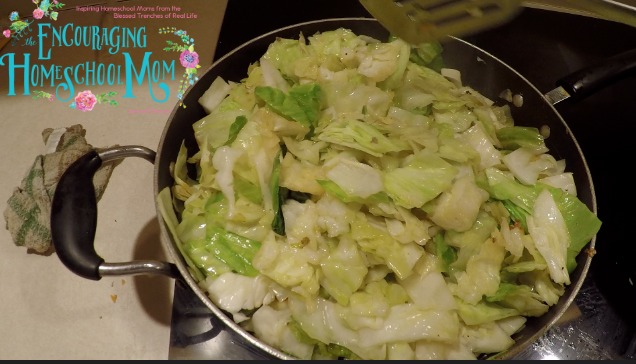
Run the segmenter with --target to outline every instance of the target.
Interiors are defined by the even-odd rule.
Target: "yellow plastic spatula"
[[[442,40],[446,35],[462,36],[478,32],[503,23],[510,19],[520,11],[522,0],[359,0],[372,16],[378,20],[383,26],[393,34],[412,44]]]

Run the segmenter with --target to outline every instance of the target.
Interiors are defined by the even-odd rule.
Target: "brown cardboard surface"
[[[22,247],[15,246],[8,231],[0,228],[0,359],[168,359],[173,280],[162,276],[139,276],[105,277],[98,281],[87,280],[73,274],[61,263],[56,254],[46,255],[30,254]],[[178,60],[179,53],[163,51],[167,40],[179,41],[173,34],[158,34],[158,27],[172,26],[185,30],[195,41],[195,48],[200,57],[201,73],[211,62],[227,0],[131,0],[127,1],[64,1],[65,7],[55,24],[96,25],[110,29],[115,26],[145,26],[147,31],[147,47],[136,51],[150,51],[155,59],[175,60],[175,79],[162,79],[170,93],[162,104],[152,98],[148,78],[133,87],[134,98],[124,98],[126,84],[76,85],[75,92],[88,89],[97,94],[111,92],[118,105],[98,102],[91,111],[82,111],[69,107],[73,96],[60,90],[59,95],[52,100],[26,95],[20,82],[16,82],[16,96],[7,95],[8,71],[0,64],[0,202],[3,211],[12,192],[17,187],[37,155],[45,151],[41,133],[43,129],[82,124],[87,131],[86,140],[95,147],[118,145],[141,145],[156,150],[168,115],[179,104],[176,94],[183,69]],[[134,260],[168,260],[161,246],[153,193],[153,165],[139,158],[128,158],[116,167],[98,207],[98,222],[94,249],[108,262],[124,262]],[[72,7],[86,3],[107,3],[150,6],[179,6],[183,12],[196,14],[196,19],[159,20],[117,19],[108,11],[82,12]],[[67,66],[89,61],[119,63],[121,54],[113,55],[80,47],[52,48],[51,62]],[[19,5],[19,11],[30,11],[36,6],[29,0],[0,2],[0,16],[5,17]],[[12,52],[16,58],[34,50],[32,46],[8,44],[0,52],[0,57]],[[156,82],[152,87],[158,98],[166,95]],[[39,86],[29,89],[53,93],[54,87]],[[131,57],[137,61],[140,54],[131,53]]]

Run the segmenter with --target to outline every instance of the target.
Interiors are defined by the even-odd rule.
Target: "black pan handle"
[[[97,202],[93,179],[94,175],[104,162],[131,156],[140,157],[154,163],[156,152],[141,146],[119,146],[98,151],[91,151],[82,156],[68,167],[57,184],[52,203],[50,220],[52,241],[59,258],[67,268],[78,275],[88,279],[99,280],[105,275],[162,274],[174,278],[181,277],[176,266],[171,263],[156,261],[139,261],[120,263],[107,263],[95,252],[94,241],[97,223]]]
[[[596,63],[582,69],[566,76],[558,80],[556,84],[566,90],[572,98],[582,98],[617,80],[618,78],[623,77],[636,70],[636,49],[632,49]]]

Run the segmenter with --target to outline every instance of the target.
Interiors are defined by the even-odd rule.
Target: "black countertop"
[[[587,160],[595,186],[599,217],[603,223],[596,242],[596,254],[585,282],[576,300],[581,313],[579,318],[552,329],[535,345],[519,357],[525,359],[553,358],[570,359],[636,359],[636,289],[631,282],[636,282],[636,238],[631,229],[634,218],[626,211],[636,205],[636,194],[631,191],[632,158],[635,154],[636,136],[636,78],[630,75],[580,101],[558,104],[557,108],[570,127],[580,145]],[[622,24],[577,15],[527,8],[512,21],[502,26],[464,39],[489,52],[515,69],[543,92],[551,91],[558,79],[585,66],[636,47],[636,29]],[[229,0],[215,55],[215,60],[245,42],[261,34],[284,26],[311,20],[356,16],[371,17],[357,0],[321,0],[310,2],[291,0],[266,1],[256,0]]]

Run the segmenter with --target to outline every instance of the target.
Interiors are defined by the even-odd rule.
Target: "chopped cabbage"
[[[235,81],[217,78],[199,100],[208,115],[192,124],[199,150],[188,150],[184,142],[172,167],[174,185],[159,193],[159,208],[193,276],[215,304],[258,338],[282,352],[301,359],[474,359],[510,348],[529,317],[544,315],[562,297],[579,253],[600,229],[601,222],[577,196],[572,173],[566,171],[566,161],[552,157],[538,129],[514,125],[508,105],[499,105],[462,82],[461,72],[443,66],[442,45],[433,43],[414,46],[395,38],[383,42],[342,28],[293,39],[278,38],[248,70],[246,79]]]

